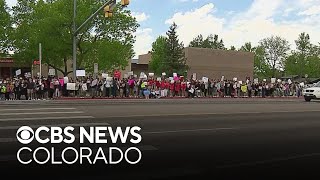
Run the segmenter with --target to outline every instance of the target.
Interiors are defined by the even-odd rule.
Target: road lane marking
[[[240,129],[238,128],[215,128],[213,129],[198,129],[182,130],[178,130],[166,131],[162,131],[146,132],[142,132],[142,134],[158,134],[173,133],[177,133],[190,132],[194,132],[209,131],[214,131],[229,130]]]
[[[0,113],[0,116],[5,116],[20,115],[42,115],[46,114],[44,115],[49,114],[76,114],[85,113],[82,111],[73,111],[69,112],[31,112],[15,113]]]
[[[0,111],[25,111],[40,110],[74,110],[77,108],[32,108],[28,109],[26,108],[24,109],[0,109]]]
[[[108,123],[81,123],[77,124],[52,124],[36,125],[27,125],[32,128],[37,128],[42,126],[51,127],[65,127],[69,126],[76,127],[81,127],[98,126],[110,126],[110,124]],[[15,130],[20,128],[22,126],[3,126],[5,127],[0,127],[0,130]]]
[[[95,117],[92,116],[70,116],[66,117],[40,117],[24,118],[12,118],[0,119],[0,122],[15,121],[23,121],[27,120],[25,121],[40,120],[56,120],[67,119],[65,120],[74,119],[91,119]]]
[[[139,146],[134,146],[137,148],[141,151],[143,152],[150,151],[156,151],[159,149],[154,146],[150,145],[143,145]],[[17,161],[17,155],[7,154],[9,155],[1,155],[0,158],[0,162],[13,161]],[[39,158],[43,157],[47,157],[47,154],[45,153],[37,153],[37,157]],[[109,148],[102,148],[106,155],[110,154],[109,153]],[[61,153],[60,153],[55,152],[55,158],[61,158]],[[129,147],[117,147],[120,149],[123,151],[124,151],[131,147],[127,146]],[[66,157],[74,157],[74,155],[66,153],[65,156]],[[20,156],[22,158],[27,155],[23,153],[21,153]],[[99,149],[97,148],[92,148],[92,151],[95,152]],[[105,156],[108,157],[110,156]],[[60,154],[60,156],[58,155]]]
[[[242,163],[234,164],[227,165],[217,166],[217,168],[230,168],[246,166],[254,166],[264,164],[268,164],[277,162],[286,161],[294,160],[298,159],[311,157],[316,156],[320,156],[320,153],[312,153],[310,154],[305,154],[293,156],[285,157],[275,158],[267,160],[256,161],[250,162],[246,162]]]
[[[139,115],[128,115],[112,116],[108,116],[104,117],[107,119],[114,118],[122,118],[139,117],[160,117],[177,116],[188,116],[205,115],[228,115],[245,114],[263,114],[280,113],[293,113],[316,112],[320,112],[320,110],[305,110],[303,111],[276,111],[258,112],[226,112],[208,113],[192,113],[174,114],[152,114],[148,115],[144,114]]]

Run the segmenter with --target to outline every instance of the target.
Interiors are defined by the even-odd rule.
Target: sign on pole
[[[99,68],[98,67],[98,63],[94,63],[94,74],[98,74]]]
[[[51,76],[55,76],[55,69],[49,69],[48,75]]]

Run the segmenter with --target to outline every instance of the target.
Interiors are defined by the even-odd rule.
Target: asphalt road
[[[132,101],[126,100],[101,101],[95,100],[80,101],[12,102],[0,103],[0,168],[3,173],[7,173],[11,176],[36,177],[62,177],[90,179],[100,178],[164,179],[191,178],[206,177],[210,179],[280,179],[310,179],[310,176],[319,180],[318,170],[320,166],[320,102],[307,103],[300,99],[196,99],[192,100],[136,100]],[[143,140],[137,147],[142,151],[142,159],[138,165],[129,165],[125,163],[115,166],[99,163],[95,165],[19,165],[15,154],[22,145],[16,141],[16,131],[22,124],[35,128],[39,126],[54,126],[65,127],[69,125],[76,127],[108,126],[115,127],[140,126]],[[96,150],[102,145],[82,144]],[[133,144],[119,144],[111,145],[124,148],[131,146]],[[56,145],[57,155],[64,146]],[[38,143],[31,143],[30,148],[40,147]],[[135,159],[137,154],[130,154],[129,159]],[[48,148],[52,145],[40,145]],[[79,143],[73,146],[78,147]]]

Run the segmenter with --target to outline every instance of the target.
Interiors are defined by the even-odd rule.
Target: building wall
[[[254,53],[235,51],[218,50],[199,48],[186,48],[185,50],[187,61],[187,65],[189,66],[188,75],[189,79],[193,73],[196,73],[198,79],[205,77],[217,79],[221,79],[222,76],[225,76],[225,80],[226,79],[232,80],[235,76],[236,77],[241,80],[245,80],[247,76],[248,77],[253,78],[254,62]]]
[[[139,64],[149,64],[151,60],[151,53],[149,53],[147,54],[139,55],[138,65]]]

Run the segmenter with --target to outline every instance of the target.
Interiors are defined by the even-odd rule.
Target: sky
[[[317,44],[320,42],[320,0],[223,0],[131,0],[128,7],[136,18],[140,25],[136,33],[136,42],[134,48],[136,55],[144,54],[151,50],[152,43],[158,36],[163,35],[168,30],[170,25],[174,22],[178,25],[178,31],[179,38],[187,47],[193,38],[200,34],[207,36],[210,34],[218,34],[224,41],[227,48],[233,45],[238,49],[246,42],[252,42],[253,45],[257,45],[261,39],[272,36],[270,35],[280,36],[288,40],[291,44],[291,48],[295,48],[294,42],[300,33],[305,32],[310,34],[312,43]],[[10,7],[16,3],[16,0],[6,0]]]

